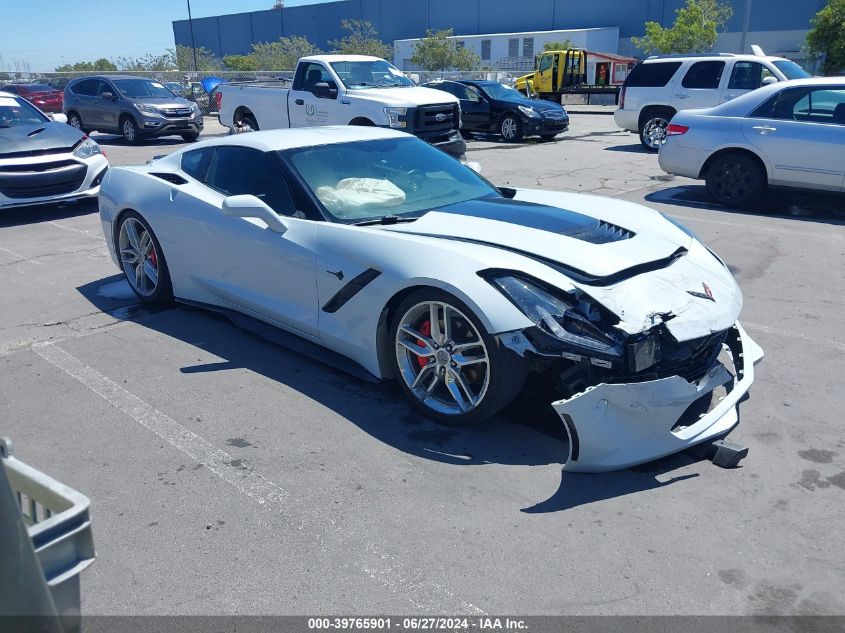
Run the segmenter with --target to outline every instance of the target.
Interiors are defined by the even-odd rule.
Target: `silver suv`
[[[614,115],[616,124],[621,128],[639,133],[642,145],[650,151],[657,151],[665,138],[666,127],[676,112],[683,110],[712,107],[765,85],[780,81],[811,77],[800,66],[787,59],[762,55],[706,54],[702,55],[674,55],[649,57],[630,72],[621,90],[619,106]]]
[[[175,95],[163,85],[155,80],[134,76],[90,76],[73,80],[65,86],[63,110],[68,119],[68,124],[85,131],[115,132],[122,135],[126,142],[135,144],[146,138],[179,134],[185,141],[196,141],[203,128],[203,115],[195,103]]]

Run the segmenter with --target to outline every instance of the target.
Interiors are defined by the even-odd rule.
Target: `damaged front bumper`
[[[678,375],[651,381],[619,384],[604,383],[591,387],[568,399],[551,403],[563,422],[569,437],[570,453],[563,470],[578,472],[603,472],[621,469],[653,460],[726,435],[739,421],[738,405],[748,391],[754,379],[754,365],[763,358],[763,351],[747,334],[737,322],[729,331],[726,342],[734,367],[734,375],[723,364],[718,362],[699,382],[691,383]],[[726,395],[714,395],[708,411],[699,417],[693,410],[693,405],[723,386]]]

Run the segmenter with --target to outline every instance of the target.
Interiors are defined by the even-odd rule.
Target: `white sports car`
[[[103,229],[114,259],[137,294],[145,301],[177,300],[245,314],[338,352],[380,379],[396,378],[411,402],[434,419],[455,422],[487,419],[512,401],[528,380],[544,386],[570,437],[567,470],[594,472],[628,467],[725,435],[738,423],[738,404],[748,390],[762,352],[737,322],[742,303],[741,292],[725,265],[687,230],[652,209],[606,198],[542,191],[496,188],[472,170],[414,137],[384,128],[328,127],[246,133],[199,143],[143,166],[110,169],[99,198]]]

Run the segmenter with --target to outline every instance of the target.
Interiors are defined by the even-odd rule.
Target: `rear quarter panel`
[[[235,112],[240,108],[247,108],[255,117],[260,129],[282,129],[290,127],[288,108],[289,89],[275,86],[252,86],[232,84],[221,84],[217,89],[222,96],[219,118],[221,124],[227,127],[233,127]]]

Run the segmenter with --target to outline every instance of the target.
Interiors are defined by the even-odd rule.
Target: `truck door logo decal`
[[[305,110],[306,116],[311,117],[313,117],[316,113],[316,105],[311,103],[307,103],[305,106]]]

